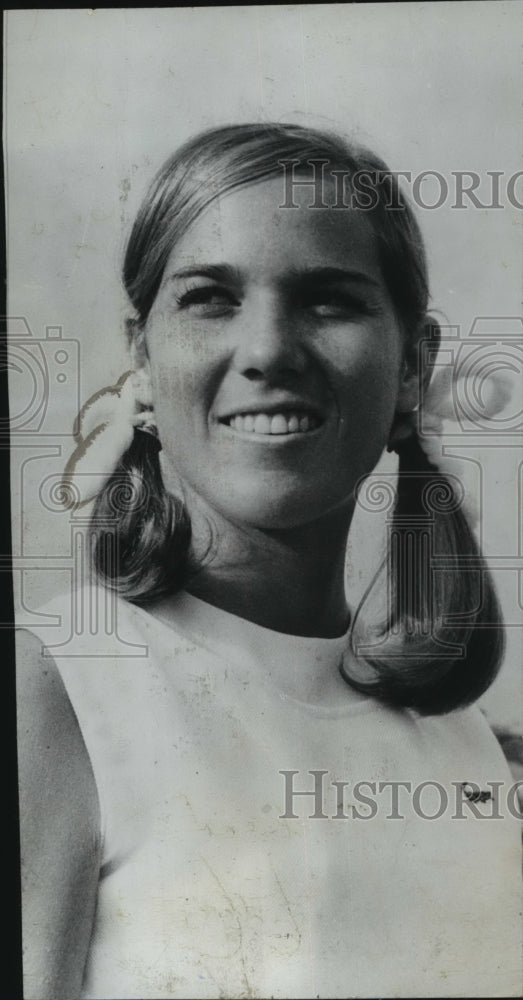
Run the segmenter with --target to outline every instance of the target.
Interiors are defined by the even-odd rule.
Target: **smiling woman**
[[[176,492],[178,479],[199,499],[199,511],[212,518],[222,539],[228,523],[239,521],[256,529],[294,529],[335,515],[345,531],[356,482],[377,462],[390,429],[399,392],[403,350],[402,337],[380,269],[372,226],[362,213],[350,217],[308,210],[307,191],[302,194],[301,212],[281,210],[281,180],[273,178],[217,197],[173,248],[135,355],[150,379],[162,449],[164,481]],[[346,613],[333,629],[344,630]]]
[[[83,411],[84,435],[67,471],[72,490],[91,447],[98,463],[92,528],[97,537],[95,564],[108,594],[115,594],[118,630],[131,652],[122,656],[111,632],[78,630],[55,665],[28,636],[19,643],[23,833],[27,997],[182,998],[516,995],[519,972],[519,836],[514,810],[506,807],[510,778],[500,750],[477,708],[467,708],[489,685],[501,663],[502,629],[492,582],[460,504],[459,488],[428,459],[415,414],[438,344],[438,326],[428,314],[428,285],[422,240],[412,211],[382,161],[332,135],[289,124],[219,127],[191,140],[163,166],[146,196],[128,242],[123,278],[136,314],[127,321],[133,373]],[[367,653],[361,654],[360,614],[348,607],[345,591],[346,544],[359,490],[386,447],[400,454],[393,543],[386,562],[385,614],[366,626]],[[420,789],[435,785],[453,802],[456,788],[497,787],[499,815],[467,816],[419,809]],[[418,788],[405,815],[346,809],[350,783],[361,806],[361,785]],[[364,169],[373,181],[372,205],[338,210],[340,172],[349,187]],[[52,746],[53,769],[42,771],[37,746]],[[292,206],[286,200],[288,160],[294,164]],[[337,790],[336,812],[327,809],[328,783]],[[69,617],[67,599],[53,603],[54,613]],[[315,163],[322,162],[320,208]],[[352,815],[369,823],[338,823]]]

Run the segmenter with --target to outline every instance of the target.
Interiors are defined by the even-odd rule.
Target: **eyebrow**
[[[227,264],[222,263],[216,264],[206,264],[204,263],[183,268],[174,272],[169,275],[169,280],[184,279],[194,277],[206,277],[218,281],[230,281],[239,282],[242,278],[239,270]]]
[[[379,287],[379,283],[377,279],[366,273],[355,270],[340,268],[329,266],[323,267],[314,267],[299,269],[291,269],[290,274],[291,278],[295,280],[300,280],[304,278],[308,280],[315,280],[323,282],[332,282],[348,280],[354,282],[365,284],[370,286]]]
[[[329,282],[349,281],[377,288],[381,287],[379,281],[367,273],[356,270],[340,268],[331,266],[314,266],[301,268],[291,268],[288,273],[283,279],[283,283],[295,284],[302,281]],[[187,279],[193,277],[204,277],[218,281],[241,283],[242,277],[241,270],[225,263],[211,264],[202,263],[177,270],[169,276],[169,280]]]

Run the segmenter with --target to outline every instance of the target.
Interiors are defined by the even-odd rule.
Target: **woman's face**
[[[172,251],[145,329],[146,366],[150,372],[167,489],[182,486],[190,504],[191,494],[233,523],[269,530],[309,524],[344,508],[350,518],[355,482],[374,467],[385,445],[398,399],[404,394],[402,334],[379,267],[375,235],[364,211],[309,208],[310,192],[302,187],[295,191],[298,209],[281,208],[282,188],[279,178],[244,187],[218,198],[201,214]]]

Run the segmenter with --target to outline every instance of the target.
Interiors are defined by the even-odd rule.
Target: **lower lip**
[[[289,443],[293,443],[310,440],[318,436],[325,424],[323,423],[313,429],[306,431],[291,432],[283,434],[263,434],[255,432],[243,431],[239,431],[227,424],[218,422],[218,426],[231,436],[236,438],[254,443],[276,446],[282,446]]]

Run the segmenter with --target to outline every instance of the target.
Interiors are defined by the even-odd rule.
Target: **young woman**
[[[297,126],[259,124],[217,128],[190,140],[158,173],[137,216],[125,257],[124,282],[135,312],[128,325],[132,372],[82,410],[66,484],[76,503],[95,498],[92,520],[100,587],[53,601],[57,635],[21,633],[19,652],[20,755],[26,998],[497,996],[519,993],[519,832],[503,755],[474,702],[494,678],[501,658],[502,634],[496,598],[454,484],[429,460],[415,414],[432,372],[423,362],[437,344],[438,328],[429,315],[425,253],[416,220],[383,162],[339,138]],[[358,491],[386,447],[399,453],[399,475],[390,550],[381,576],[383,614],[355,614],[345,597],[345,553]],[[92,607],[106,609],[94,628]]]

